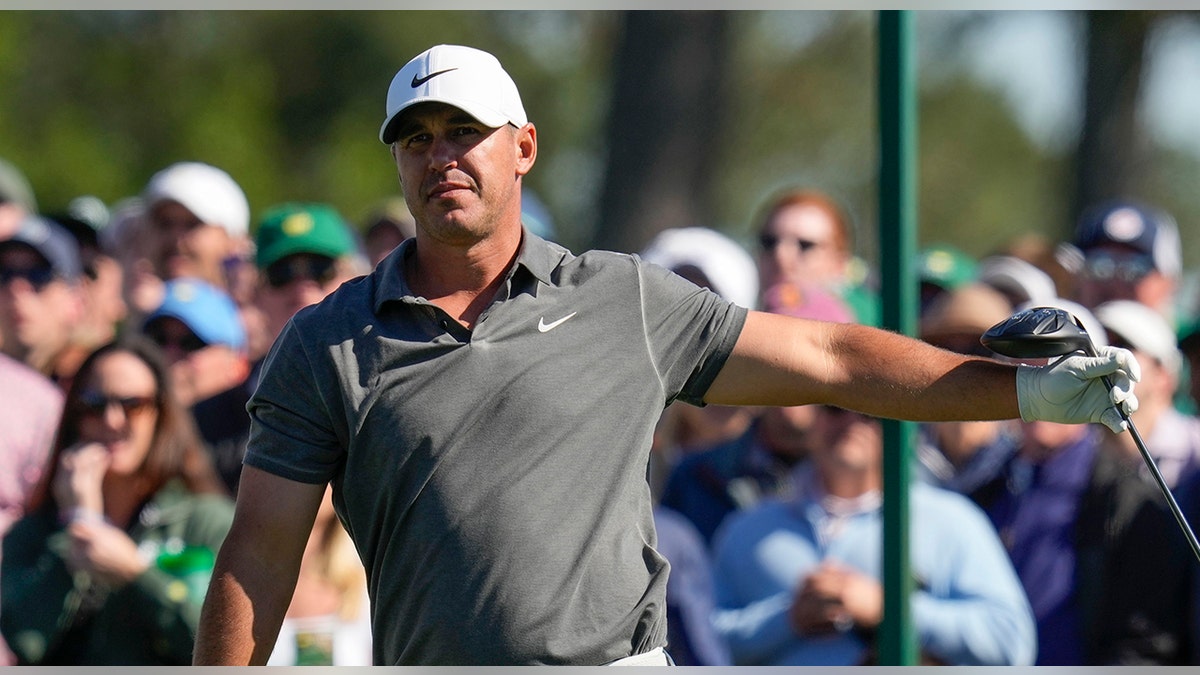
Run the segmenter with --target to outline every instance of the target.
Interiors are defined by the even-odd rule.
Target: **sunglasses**
[[[164,351],[174,346],[187,355],[205,348],[209,345],[189,330],[181,335],[168,335],[166,330],[158,321],[146,328],[146,335]]]
[[[40,292],[56,279],[52,268],[48,267],[20,268],[7,268],[0,269],[0,285],[7,285],[16,279],[24,279],[36,292]]]
[[[1088,277],[1098,280],[1106,280],[1115,279],[1125,283],[1131,283],[1139,281],[1150,273],[1154,268],[1152,261],[1148,256],[1134,255],[1116,255],[1106,252],[1095,252],[1087,255],[1084,261],[1084,272]]]
[[[154,396],[143,396],[111,397],[97,391],[85,391],[79,395],[78,407],[87,416],[100,416],[104,414],[114,405],[119,406],[126,417],[132,417],[146,412],[155,406],[156,401]]]
[[[812,240],[793,238],[784,239],[774,235],[764,234],[759,236],[759,243],[761,248],[766,251],[774,251],[777,247],[783,243],[796,246],[802,253],[806,253],[820,246],[820,243]]]
[[[313,255],[287,256],[268,266],[265,271],[266,278],[269,285],[274,288],[282,288],[295,281],[302,280],[311,280],[322,286],[333,280],[337,272],[334,259],[326,256]]]

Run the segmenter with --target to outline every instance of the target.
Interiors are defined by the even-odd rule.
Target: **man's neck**
[[[465,247],[448,245],[418,236],[413,254],[404,260],[406,281],[412,291],[445,311],[466,327],[471,328],[494,297],[507,272],[515,261],[520,249],[521,229],[516,227],[515,233],[498,234]]]

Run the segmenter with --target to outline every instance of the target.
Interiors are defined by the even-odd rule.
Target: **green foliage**
[[[466,42],[496,53],[520,83],[527,110],[539,129],[539,165],[525,183],[550,207],[562,242],[576,248],[591,238],[607,149],[605,134],[619,13],[608,11],[112,11],[0,12],[0,155],[25,170],[45,211],[55,210],[79,194],[93,194],[111,203],[138,192],[153,172],[181,158],[206,161],[226,169],[243,185],[255,214],[278,202],[297,199],[329,201],[356,223],[380,200],[399,193],[393,164],[376,136],[389,79],[410,56],[439,42]],[[748,242],[751,216],[765,195],[781,184],[802,183],[830,191],[848,206],[860,229],[860,253],[873,261],[876,229],[876,37],[874,12],[732,11],[734,39],[728,95],[711,105],[728,107],[728,126],[718,138],[696,139],[719,148],[710,225]],[[1058,238],[1069,235],[1070,158],[1038,147],[1025,137],[998,93],[961,77],[940,77],[922,87],[920,117],[920,240],[945,241],[980,256],[1022,231],[1038,231]],[[1200,215],[1195,186],[1199,162],[1192,156],[1157,148],[1154,170],[1145,177],[1145,195],[1177,214],[1189,251],[1192,225]]]
[[[1068,211],[1070,175],[1065,159],[1045,155],[1025,136],[995,94],[966,79],[957,78],[921,97],[920,140],[920,163],[922,191],[920,202],[920,233],[922,242],[951,241],[978,258],[1004,246],[1012,236],[1035,230],[1053,238],[1069,238],[1074,220]]]

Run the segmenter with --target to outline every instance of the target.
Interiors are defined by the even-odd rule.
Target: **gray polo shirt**
[[[354,540],[368,572],[377,664],[599,664],[664,645],[667,562],[657,551],[646,472],[652,432],[663,407],[676,398],[697,404],[726,360],[744,324],[746,310],[632,255],[594,251],[579,256],[526,232],[518,260],[473,330],[466,330],[435,306],[412,294],[403,277],[402,257],[412,252],[413,239],[400,246],[369,275],[343,285],[327,299],[296,314],[273,346],[248,409],[253,422],[245,464],[307,484],[333,480],[335,508]]]

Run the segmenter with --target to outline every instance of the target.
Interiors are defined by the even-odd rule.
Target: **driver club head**
[[[1015,358],[1048,358],[1079,351],[1089,354],[1094,353],[1091,337],[1074,316],[1068,311],[1054,307],[1035,307],[1017,313],[989,328],[980,338],[982,344],[998,354]]]

